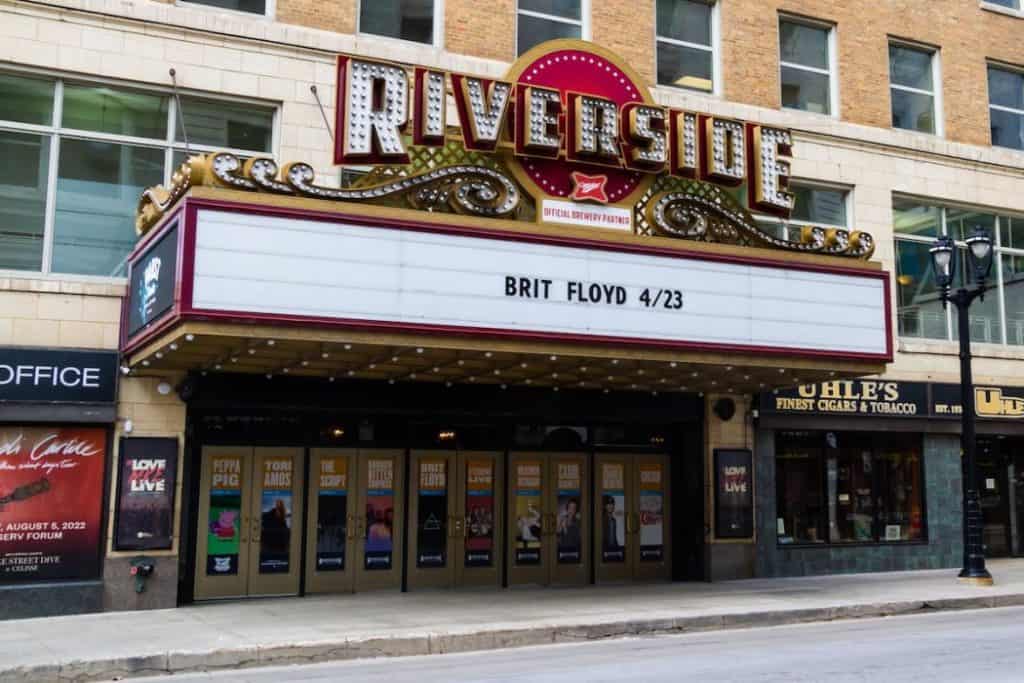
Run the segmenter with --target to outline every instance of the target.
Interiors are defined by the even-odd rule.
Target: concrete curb
[[[581,625],[542,625],[517,629],[486,630],[470,633],[432,633],[399,637],[380,637],[328,642],[286,643],[278,645],[165,653],[128,657],[98,658],[0,669],[0,683],[51,681],[105,681],[145,676],[358,659],[481,651],[547,644],[582,642],[645,635],[688,633],[911,614],[924,612],[992,608],[1024,605],[1023,593],[981,597],[904,601],[786,610],[775,610],[673,618],[637,619]]]

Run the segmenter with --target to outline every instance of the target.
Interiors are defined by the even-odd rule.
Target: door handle
[[[243,543],[248,543],[248,538],[246,532],[248,528],[248,519],[244,515],[241,519],[239,526],[240,542]]]
[[[355,516],[351,515],[346,515],[346,536],[347,540],[354,540],[357,535],[357,522]]]
[[[261,538],[261,524],[262,520],[259,518],[254,518],[250,535],[254,543],[260,542]]]

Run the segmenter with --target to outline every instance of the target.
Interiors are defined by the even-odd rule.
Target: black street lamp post
[[[963,285],[951,291],[957,268],[957,249],[953,239],[947,236],[940,236],[930,250],[935,277],[944,306],[949,302],[956,305],[958,320],[959,354],[961,370],[962,446],[964,461],[964,544],[963,567],[958,577],[963,581],[981,585],[991,585],[994,581],[986,568],[982,536],[983,520],[977,478],[975,420],[975,398],[971,368],[969,309],[975,299],[983,299],[993,259],[991,236],[980,226],[975,226],[973,235],[966,240],[973,273],[963,272]],[[975,281],[974,288],[967,288],[972,275]]]

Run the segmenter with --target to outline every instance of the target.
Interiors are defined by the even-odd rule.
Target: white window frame
[[[780,107],[785,110],[837,119],[840,118],[840,98],[839,94],[837,29],[834,23],[786,14],[779,14],[776,37],[778,47],[779,65]],[[801,109],[787,107],[781,103],[782,73],[782,67],[786,67],[827,76],[829,80],[829,114],[824,114]],[[781,26],[783,22],[801,25],[826,31],[828,55],[828,69],[824,69],[783,61],[781,57]]]
[[[387,41],[391,41],[405,45],[422,47],[433,47],[437,49],[443,48],[444,42],[444,0],[433,0],[432,31],[431,42],[427,43],[362,31],[361,27],[362,11],[361,13],[362,0],[356,0],[355,4],[356,22],[356,35],[358,36]]]
[[[940,48],[893,38],[889,38],[889,47],[895,46],[928,54],[931,61],[932,90],[929,91],[893,83],[891,72],[889,73],[890,85],[890,108],[892,104],[892,89],[911,93],[930,96],[933,102],[933,116],[935,124],[935,129],[933,133],[914,129],[898,128],[893,129],[940,137],[944,137],[944,123],[942,89],[942,78],[940,52]]]
[[[708,91],[671,84],[655,83],[660,87],[668,87],[683,90],[687,92],[699,93],[721,97],[723,90],[722,55],[721,42],[721,0],[689,0],[693,2],[700,2],[711,6],[710,26],[711,46],[661,36],[657,26],[657,14],[655,10],[654,63],[655,75],[657,71],[658,49],[659,43],[663,43],[711,52],[712,56],[712,89]]]
[[[986,89],[988,78],[988,70],[993,69],[1000,70],[1009,73],[1015,74],[1022,77],[1022,87],[1024,87],[1024,69],[1010,65],[996,62],[986,62]],[[989,92],[989,110],[995,110],[1013,114],[1020,116],[1024,121],[1024,109],[1018,109],[1001,105],[992,104],[992,99],[991,92]],[[990,145],[996,148],[1020,151],[1024,151],[1024,140],[1021,147],[1007,147],[995,144],[990,137]]]
[[[235,17],[260,18],[272,20],[276,19],[276,0],[265,0],[265,10],[262,14],[220,7],[201,2],[197,0],[175,0],[175,5],[188,8],[198,8],[204,11],[212,11],[225,13]]]
[[[1024,0],[1016,0],[1016,7],[1008,7],[984,0],[980,0],[979,7],[984,10],[1002,14],[1017,18],[1024,18]]]
[[[162,182],[167,185],[175,169],[173,159],[175,152],[186,152],[185,142],[175,140],[178,121],[177,101],[173,89],[165,86],[142,86],[113,79],[96,77],[83,77],[52,70],[19,67],[15,69],[3,68],[0,73],[29,78],[42,78],[54,80],[52,116],[49,124],[31,124],[0,119],[0,131],[40,135],[49,139],[46,199],[44,222],[42,262],[39,270],[0,269],[0,277],[36,277],[122,284],[126,283],[126,277],[57,272],[52,271],[53,242],[55,235],[56,196],[58,179],[60,147],[61,139],[83,139],[160,149],[164,152],[164,170]],[[145,94],[168,96],[167,129],[165,138],[147,138],[61,127],[65,83],[89,87],[103,85]],[[179,95],[215,102],[250,104],[264,108],[273,108],[271,124],[271,152],[264,153],[277,160],[279,151],[281,104],[246,98],[179,89]],[[224,151],[245,156],[253,156],[253,151],[190,143],[186,151],[194,153]]]
[[[980,208],[910,196],[894,195],[893,200],[903,200],[937,207],[940,211],[940,235],[949,235],[947,212],[953,210],[976,211],[993,215],[996,219],[993,238],[993,265],[990,280],[995,280],[988,288],[997,293],[998,311],[1000,327],[999,339],[989,342],[977,341],[977,343],[1005,346],[1015,349],[1022,349],[1024,345],[1009,344],[1008,321],[1006,315],[1002,260],[1002,256],[1015,256],[1024,258],[1024,248],[1003,247],[1001,243],[1002,221],[1007,219],[1024,220],[1024,216],[1019,216],[1011,212]],[[954,342],[955,311],[946,306],[945,315],[946,338],[940,339],[929,337],[899,337],[906,339],[945,342]],[[894,258],[897,254],[896,242],[912,242],[931,246],[937,237],[894,232]],[[955,239],[955,249],[960,250],[969,248],[964,240]],[[899,328],[897,323],[897,335],[899,335]]]
[[[519,16],[527,16],[538,19],[571,25],[580,27],[580,40],[591,41],[591,0],[580,0],[580,19],[578,20],[520,8],[518,0],[516,1],[514,45],[516,56],[520,55],[519,46]]]

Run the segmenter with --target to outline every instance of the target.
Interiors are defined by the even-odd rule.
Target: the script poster
[[[209,497],[209,517],[207,529],[207,553],[206,574],[212,576],[237,575],[239,571],[241,512],[242,457],[238,455],[214,456],[210,462],[211,474]]]
[[[663,560],[664,550],[664,519],[663,474],[661,463],[639,464],[640,550],[640,562],[657,562]]]
[[[750,450],[734,450],[716,449],[714,453],[715,479],[715,526],[716,536],[720,538],[750,538],[753,534],[753,505],[752,456]]]
[[[421,568],[442,567],[446,565],[447,556],[447,514],[448,504],[446,460],[422,460],[419,464],[418,511],[417,528],[417,567]]]
[[[602,561],[606,563],[620,563],[625,561],[626,523],[624,465],[620,463],[602,463],[601,468],[601,487]]]
[[[320,572],[341,571],[345,570],[346,554],[348,483],[348,458],[344,456],[323,456],[319,462],[319,482],[317,506],[316,571]]]
[[[518,462],[515,467],[515,513],[516,526],[515,561],[516,565],[537,565],[541,563],[542,532],[541,462]]]
[[[494,542],[494,476],[492,460],[471,460],[466,463],[467,472],[466,483],[466,518],[467,522],[464,565],[470,567],[491,566],[492,562]]]
[[[0,582],[87,578],[96,577],[99,572],[99,550],[106,444],[106,430],[93,428],[1,427],[0,432]]]
[[[173,519],[178,451],[178,440],[173,438],[122,438],[120,442],[120,467],[116,516],[115,546],[117,550],[171,550],[173,543]]]
[[[293,514],[293,494],[294,458],[287,456],[267,457],[263,460],[261,508],[259,572],[263,574],[289,573],[290,569],[290,557]]]
[[[369,459],[367,463],[367,480],[366,519],[364,565],[365,570],[389,570],[392,566],[394,519],[394,462],[390,459]]]
[[[581,465],[577,462],[558,462],[557,467],[557,522],[556,529],[557,551],[557,563],[562,564],[578,564],[582,562],[582,524],[581,501]]]

